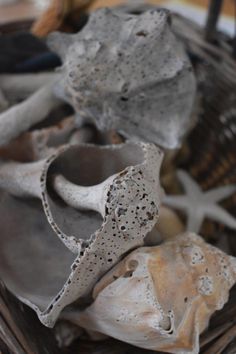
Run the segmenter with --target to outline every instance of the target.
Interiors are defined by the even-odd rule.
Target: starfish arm
[[[228,186],[224,186],[210,190],[205,193],[204,198],[205,199],[209,202],[217,202],[226,198],[230,196],[234,193],[236,192],[236,185],[226,185]]]
[[[187,218],[187,231],[198,233],[199,233],[200,230],[203,222],[204,220],[204,214],[201,212],[195,212],[190,210],[188,213]]]
[[[200,194],[202,194],[202,191],[199,186],[189,174],[183,170],[178,170],[177,173],[178,178],[181,183],[182,184],[187,195],[194,195],[195,197]]]
[[[185,196],[173,195],[166,195],[163,200],[163,204],[172,208],[179,210],[187,210],[188,208],[189,201],[188,200]]]
[[[235,218],[232,216],[225,210],[221,207],[217,205],[209,205],[209,206],[206,210],[206,215],[213,220],[221,223],[233,229],[236,229],[236,218]]]

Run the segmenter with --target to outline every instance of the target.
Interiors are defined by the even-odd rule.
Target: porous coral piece
[[[159,183],[159,171],[163,155],[161,151],[152,144],[128,143],[120,145],[100,147],[91,145],[69,146],[62,147],[47,159],[31,164],[12,164],[2,166],[0,172],[0,187],[21,198],[33,196],[42,199],[41,214],[43,209],[52,228],[55,232],[54,237],[58,236],[65,245],[76,255],[66,282],[58,293],[53,298],[44,297],[44,302],[48,306],[39,306],[37,296],[24,297],[20,280],[14,288],[14,277],[18,278],[20,274],[16,275],[13,264],[10,276],[7,270],[9,243],[11,244],[11,254],[19,249],[13,246],[17,229],[3,233],[1,252],[5,254],[3,264],[1,268],[1,275],[6,284],[10,284],[15,294],[34,309],[43,323],[48,326],[52,326],[63,308],[67,305],[88,295],[99,278],[117,262],[124,253],[143,244],[145,236],[156,225],[162,192]],[[55,191],[53,183],[54,176],[59,174],[78,187],[87,187],[88,194],[92,185],[98,184],[111,176],[115,176],[110,181],[102,200],[97,199],[97,204],[104,203],[104,213],[103,217],[92,211],[77,210],[64,202]],[[28,265],[27,260],[23,256],[25,249],[21,249],[20,257],[22,266],[22,276],[29,287],[34,286],[34,284],[29,285],[24,270]],[[30,236],[26,233],[18,236],[27,238]],[[18,259],[18,251],[13,258]],[[86,198],[83,204],[86,210]],[[6,204],[1,208],[8,208]],[[27,226],[27,219],[23,221]],[[39,300],[41,295],[38,290]]]
[[[169,13],[162,9],[144,12],[138,16],[124,13],[109,9],[101,9],[92,13],[86,26],[78,34],[70,35],[55,33],[50,36],[49,43],[53,50],[57,51],[64,61],[62,71],[61,90],[65,99],[69,100],[80,116],[95,123],[100,130],[114,129],[129,137],[137,137],[142,140],[150,141],[166,148],[176,148],[180,143],[185,133],[189,130],[192,123],[190,116],[195,93],[195,81],[190,62],[181,44],[171,31]]]
[[[236,282],[236,259],[227,255],[218,249],[204,242],[202,238],[194,234],[189,233],[180,235],[173,240],[156,247],[139,248],[131,253],[100,280],[93,291],[94,303],[82,312],[68,312],[62,317],[71,321],[92,332],[99,332],[140,347],[162,352],[195,354],[199,353],[199,335],[207,326],[211,315],[217,310],[221,309],[228,300],[229,290]]]

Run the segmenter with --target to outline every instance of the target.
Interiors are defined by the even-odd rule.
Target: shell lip
[[[143,167],[147,165],[149,158],[150,160],[149,148],[157,149],[160,157],[158,164],[159,169],[162,162],[164,154],[161,149],[156,147],[154,144],[134,141],[128,141],[121,144],[114,145],[98,146],[93,144],[87,143],[76,145],[65,145],[58,149],[56,153],[51,155],[45,162],[43,170],[41,174],[41,187],[44,212],[50,224],[57,235],[61,235],[60,239],[72,252],[76,254],[80,252],[83,245],[83,241],[75,241],[74,245],[70,246],[71,240],[73,244],[73,240],[70,236],[69,240],[66,235],[58,226],[54,227],[54,220],[53,216],[50,211],[47,207],[48,203],[47,193],[44,192],[47,191],[47,175],[50,165],[62,154],[70,149],[83,148],[91,148],[103,150],[119,150],[125,147],[139,147],[142,149],[143,153],[142,161],[135,165],[137,168]],[[117,172],[117,176],[126,173],[130,169],[135,168],[134,165],[129,165],[118,173]],[[89,242],[93,240],[94,235],[91,235]],[[105,222],[105,218],[102,223],[101,228]]]
[[[99,235],[103,232],[106,225],[108,216],[106,216],[100,229],[95,232],[91,237],[91,244],[85,248],[85,251],[82,257],[82,259],[79,253],[81,249],[81,244],[79,243],[71,247],[69,244],[70,241],[65,234],[65,239],[60,239],[72,252],[77,254],[77,256],[71,267],[71,272],[65,284],[59,292],[49,304],[45,310],[41,311],[37,306],[26,299],[21,297],[20,300],[35,310],[41,322],[48,327],[53,327],[62,309],[71,302],[65,299],[72,288],[73,281],[81,264],[81,260],[88,255],[92,248],[96,246]],[[126,175],[127,171],[132,170],[131,175],[139,169],[146,170],[146,180],[153,183],[153,177],[150,173],[150,167],[154,163],[156,167],[157,176],[158,178],[158,171],[160,168],[163,157],[163,152],[153,144],[140,142],[127,142],[127,143],[116,145],[97,147],[100,149],[120,149],[125,146],[140,147],[143,152],[143,157],[142,162],[134,166],[129,166],[117,175]],[[48,211],[46,206],[47,204],[46,186],[47,180],[47,175],[50,165],[60,154],[65,152],[70,148],[75,149],[76,145],[65,145],[60,147],[57,152],[50,156],[45,163],[43,171],[41,175],[41,184],[43,207],[50,224],[58,237],[58,227],[52,226],[53,218]],[[157,214],[147,227],[145,234],[149,232],[157,220],[158,216]],[[141,246],[142,244],[141,240],[137,240],[134,245],[129,247],[130,250],[133,247]],[[84,147],[94,147],[94,144],[80,144]],[[102,254],[99,256],[107,260],[107,256]],[[159,190],[160,186],[157,181],[157,189]],[[112,266],[111,262],[108,269]],[[158,205],[159,207],[160,200],[159,199]]]

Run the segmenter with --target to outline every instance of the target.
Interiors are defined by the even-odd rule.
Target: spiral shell
[[[63,308],[72,303],[85,298],[89,301],[92,290],[97,281],[127,252],[144,244],[144,239],[157,222],[162,194],[159,179],[159,173],[163,155],[160,149],[152,144],[138,143],[127,143],[113,146],[100,146],[83,144],[73,146],[67,145],[59,148],[45,160],[25,164],[15,163],[5,163],[0,169],[0,222],[2,226],[0,254],[0,276],[12,292],[36,311],[42,323],[48,326],[53,326]],[[106,189],[101,188],[101,194],[94,193],[92,197],[98,205],[103,204],[104,216],[89,208],[85,209],[85,197],[80,201],[83,208],[79,210],[63,201],[53,187],[53,176],[58,174],[63,175],[77,186],[84,188],[87,195],[94,185],[102,186],[103,180],[108,181]]]
[[[140,347],[157,351],[162,351],[172,353],[190,353],[195,354],[199,353],[199,336],[207,326],[211,315],[217,310],[221,309],[228,299],[229,291],[235,282],[236,259],[227,255],[214,247],[204,242],[202,238],[194,234],[189,233],[178,236],[173,240],[156,247],[139,248],[131,253],[104,277],[97,285],[94,290],[94,303],[77,317],[77,323],[89,330],[99,332]]]
[[[92,122],[101,130],[115,129],[128,137],[135,137],[145,141],[153,142],[165,148],[175,148],[180,144],[185,133],[189,130],[192,123],[190,115],[195,94],[195,80],[190,63],[181,43],[175,37],[171,30],[169,12],[163,9],[146,11],[138,16],[124,13],[109,9],[101,9],[92,13],[86,26],[78,33],[74,35],[54,34],[50,37],[49,43],[62,57],[63,62],[61,87],[58,91],[60,95],[70,102],[78,113],[79,117]]]

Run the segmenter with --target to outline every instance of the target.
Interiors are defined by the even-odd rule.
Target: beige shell
[[[211,315],[217,310],[221,309],[227,301],[230,289],[235,282],[236,260],[210,245],[204,242],[202,238],[194,234],[189,233],[178,236],[173,240],[156,247],[139,248],[131,253],[103,278],[94,289],[95,302],[80,314],[67,314],[67,319],[71,320],[90,331],[102,333],[142,348],[173,353],[190,353],[195,354],[199,353],[199,336],[207,326]]]

